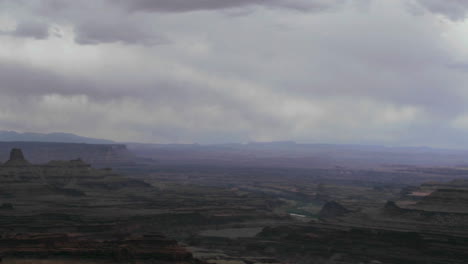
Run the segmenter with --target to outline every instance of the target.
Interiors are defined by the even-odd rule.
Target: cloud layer
[[[438,0],[417,0],[417,4],[418,4],[425,8],[429,11],[433,13],[442,15],[452,20],[460,21],[464,20],[467,14],[468,10],[468,2],[463,0],[454,0],[450,1]]]
[[[157,12],[186,12],[200,10],[214,10],[235,8],[239,8],[249,6],[261,6],[268,7],[289,8],[304,11],[319,11],[335,7],[346,2],[343,0],[239,0],[235,1],[225,0],[194,0],[190,1],[168,0],[139,0],[131,1],[122,0],[117,1],[128,9],[132,11]]]
[[[18,1],[0,0],[0,129],[45,132],[60,131],[124,141],[167,142],[199,142],[204,143],[289,140],[304,142],[371,143],[398,145],[423,145],[460,147],[468,127],[468,96],[466,67],[468,55],[465,16],[466,5],[460,0],[444,5],[445,1],[394,0],[239,0],[148,1],[100,0],[67,1],[47,0]]]

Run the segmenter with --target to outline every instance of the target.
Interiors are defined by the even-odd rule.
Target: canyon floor
[[[468,255],[468,171],[463,167],[398,166],[374,168],[353,168],[341,166],[309,168],[262,166],[213,165],[169,162],[145,158],[126,160],[130,156],[125,150],[125,158],[113,153],[97,160],[115,168],[94,166],[80,159],[30,163],[20,149],[14,149],[7,160],[0,166],[0,255],[3,263],[216,263],[223,264],[302,263],[466,263]],[[48,156],[58,156],[65,146],[60,145],[60,149]],[[93,157],[99,156],[99,152],[94,148]]]

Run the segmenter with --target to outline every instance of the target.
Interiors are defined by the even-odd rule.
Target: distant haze
[[[380,144],[394,146],[426,146],[468,148],[468,120],[468,1],[422,0],[197,0],[178,1],[158,0],[59,0],[0,0],[0,130],[47,133],[58,131],[123,142],[192,143],[209,143],[292,140],[297,142],[351,144]]]
[[[36,133],[20,133],[13,131],[0,131],[0,142],[45,142],[68,143],[76,143],[99,144],[111,144],[116,143],[110,140],[89,138],[76,135],[68,133],[50,133],[46,134]]]

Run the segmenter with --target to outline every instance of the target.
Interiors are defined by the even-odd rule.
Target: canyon
[[[284,263],[349,263],[353,264],[402,263],[464,263],[468,249],[468,178],[464,167],[399,166],[374,168],[366,167],[322,167],[312,168],[230,165],[223,164],[185,163],[182,158],[171,164],[163,160],[144,157],[122,145],[98,145],[86,144],[9,142],[0,144],[0,157],[6,157],[0,168],[0,253],[3,263],[209,263],[217,264]]]

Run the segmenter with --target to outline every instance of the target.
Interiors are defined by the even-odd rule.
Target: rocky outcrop
[[[328,202],[324,205],[319,213],[319,217],[322,218],[333,218],[343,216],[351,212],[343,206],[335,201],[331,201],[329,202]]]
[[[13,149],[9,160],[5,166],[0,166],[0,258],[5,257],[7,263],[16,263],[16,259],[32,259],[30,263],[42,263],[36,259],[49,258],[64,258],[72,260],[57,263],[73,263],[82,259],[98,260],[104,263],[197,263],[190,253],[174,241],[154,232],[159,231],[158,227],[149,230],[142,226],[148,224],[137,217],[148,212],[153,214],[152,206],[159,201],[157,197],[157,189],[145,182],[118,174],[109,169],[95,169],[83,160],[59,161],[52,161],[45,164],[31,164],[27,162],[21,150]]]
[[[468,240],[466,235],[453,236],[449,234],[435,233],[428,231],[417,232],[409,230],[402,230],[398,228],[391,228],[385,229],[378,227],[355,227],[343,225],[316,223],[315,224],[295,226],[281,226],[273,228],[264,229],[259,237],[268,242],[261,242],[253,245],[258,252],[272,252],[293,263],[364,263],[415,264],[430,264],[453,263],[460,264],[465,263],[468,256]],[[303,259],[296,259],[299,255]]]
[[[417,203],[416,207],[423,210],[430,211],[451,212],[464,213],[468,213],[468,189],[448,189],[438,189]]]
[[[31,165],[25,158],[21,149],[15,148],[13,148],[10,153],[10,155],[9,160],[2,166],[9,167],[23,167]]]
[[[44,233],[40,234],[13,234],[4,236],[0,238],[0,256],[14,258],[47,258],[57,256],[65,256],[69,258],[73,258],[84,259],[88,258],[95,259],[112,259],[116,261],[132,261],[144,259],[155,261],[161,261],[183,263],[198,263],[186,249],[178,245],[176,241],[168,239],[162,235],[158,234],[148,234],[135,236],[116,234],[111,236],[113,239],[103,236],[104,237],[75,234],[71,235],[62,233]]]
[[[458,186],[452,189],[438,189],[428,196],[415,206],[400,202],[388,201],[382,208],[357,211],[344,217],[329,219],[323,216],[330,216],[334,217],[345,214],[342,206],[335,202],[330,202],[325,205],[320,213],[322,219],[304,224],[278,226],[273,228],[266,228],[257,236],[268,243],[254,245],[257,251],[272,252],[293,263],[360,263],[403,263],[414,264],[465,263],[468,256],[468,214],[462,211],[468,202],[468,192]],[[296,259],[297,256],[305,256],[305,259]]]
[[[125,177],[115,173],[110,169],[95,169],[89,164],[80,159],[65,161],[59,160],[51,161],[45,164],[31,164],[25,158],[21,149],[11,149],[10,159],[2,166],[0,166],[0,185],[3,185],[4,191],[7,195],[13,195],[16,193],[28,192],[30,194],[36,194],[40,195],[49,194],[78,197],[85,196],[87,191],[95,191],[100,190],[113,191],[132,188],[135,190],[151,189],[150,185],[142,181]]]
[[[57,160],[51,161],[47,163],[44,165],[45,167],[56,168],[91,168],[91,165],[85,162],[81,159],[79,157],[79,159],[67,161],[61,161]]]
[[[8,160],[8,154],[7,150],[14,148],[22,149],[27,155],[30,162],[37,164],[41,164],[46,163],[52,160],[74,160],[80,158],[85,162],[91,164],[96,167],[113,167],[121,165],[130,164],[134,163],[134,155],[127,149],[125,145],[115,144],[98,145],[92,144],[62,143],[27,142],[0,142],[0,149],[5,151],[0,151],[0,160]]]
[[[405,212],[405,210],[401,208],[393,201],[387,201],[383,209],[385,215],[392,216],[399,215]]]

